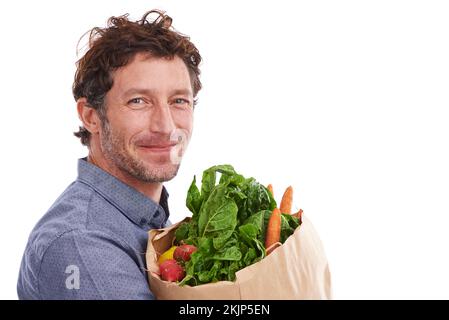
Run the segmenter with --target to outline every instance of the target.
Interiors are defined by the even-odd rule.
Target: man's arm
[[[153,299],[154,297],[149,289],[146,276],[130,253],[109,238],[97,232],[85,232],[74,230],[64,234],[54,241],[44,254],[38,277],[38,291],[41,299]]]

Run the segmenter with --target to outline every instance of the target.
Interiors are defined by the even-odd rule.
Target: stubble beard
[[[122,134],[113,131],[107,119],[103,119],[101,122],[102,132],[101,145],[105,158],[121,171],[140,181],[148,183],[159,183],[171,180],[176,176],[180,166],[180,164],[170,162],[157,167],[152,167],[137,157],[137,155],[129,152],[126,148],[125,140]]]

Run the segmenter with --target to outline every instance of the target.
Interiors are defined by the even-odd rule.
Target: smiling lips
[[[170,143],[168,144],[160,144],[148,145],[142,144],[144,145],[138,145],[138,147],[142,149],[147,151],[164,153],[165,152],[170,152],[173,147],[176,146],[177,143]]]

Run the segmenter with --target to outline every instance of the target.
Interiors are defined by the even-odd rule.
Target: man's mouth
[[[177,145],[177,143],[170,143],[168,144],[143,144],[136,146],[139,148],[145,151],[156,152],[169,152],[171,151],[173,147]]]

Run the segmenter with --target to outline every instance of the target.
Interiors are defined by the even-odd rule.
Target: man
[[[145,14],[140,21],[131,22],[126,16],[109,18],[107,28],[93,28],[90,34],[88,52],[78,61],[73,90],[79,117],[83,125],[75,135],[88,147],[88,157],[78,161],[78,177],[57,200],[32,231],[22,261],[17,287],[19,299],[154,299],[147,282],[145,255],[148,230],[168,225],[169,212],[167,202],[168,194],[162,183],[176,177],[181,158],[192,132],[194,99],[201,88],[199,65],[202,56],[188,38],[171,29],[171,18],[161,12],[154,10]],[[147,19],[151,13],[158,15],[152,22]]]

